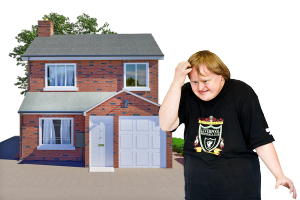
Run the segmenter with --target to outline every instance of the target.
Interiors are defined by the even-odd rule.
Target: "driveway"
[[[173,152],[173,168],[169,169],[167,168],[150,168],[146,169],[138,168],[115,168],[115,172],[88,172],[88,168],[84,168],[83,162],[63,162],[41,161],[21,161],[0,157],[0,199],[23,199],[56,199],[68,199],[72,200],[77,199],[117,200],[157,200],[161,199],[166,200],[180,200],[184,199],[183,157],[178,154]]]

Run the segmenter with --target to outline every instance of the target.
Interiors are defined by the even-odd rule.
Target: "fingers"
[[[275,189],[278,189],[280,185],[281,185],[289,189],[289,192],[290,194],[293,193],[293,196],[292,196],[295,200],[297,197],[297,193],[295,187],[293,183],[290,179],[286,179],[288,180],[281,181],[277,181],[275,187]]]
[[[294,190],[294,185],[291,183],[292,184],[288,183],[289,186],[287,187],[290,188],[290,195]]]
[[[296,198],[296,190],[292,181],[290,180],[288,180],[285,184],[284,186],[290,189],[289,192],[290,194],[293,193],[293,198]]]
[[[293,183],[291,182],[290,184],[289,182],[290,194],[293,193],[293,198],[296,199],[297,197],[296,189]]]
[[[297,193],[295,188],[294,185],[292,185],[289,192],[291,193],[289,194],[293,193],[293,196],[292,196],[295,200],[297,197]]]
[[[188,74],[189,73],[192,71],[192,67],[189,67],[186,69]]]
[[[174,84],[182,86],[183,85],[186,78],[186,76],[192,69],[190,63],[186,61],[182,61],[184,62],[179,63],[175,69],[175,74],[173,82]]]
[[[294,200],[295,199],[297,198],[297,194],[296,189],[294,189],[293,196]]]
[[[190,63],[186,61],[182,61],[184,62],[179,63],[176,68],[176,70],[180,72],[184,72],[185,75],[189,73],[192,69]]]

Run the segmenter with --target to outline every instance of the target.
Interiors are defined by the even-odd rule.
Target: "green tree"
[[[116,34],[116,32],[114,32],[109,29],[108,28],[109,25],[106,21],[105,24],[101,27],[97,28],[98,24],[97,23],[97,19],[95,18],[90,18],[90,16],[84,13],[82,13],[84,14],[77,17],[77,21],[75,24],[75,30],[76,34],[96,34],[97,32],[101,32],[101,34]]]
[[[135,79],[132,77],[128,78],[126,80],[126,86],[135,86]],[[141,84],[140,85],[139,80],[137,80],[137,86],[146,86],[146,84]]]
[[[52,21],[54,25],[54,35],[79,34],[95,34],[100,32],[102,34],[118,34],[112,31],[108,28],[109,25],[106,21],[103,26],[98,28],[97,18],[92,18],[88,15],[84,13],[77,17],[77,22],[73,23],[69,21],[69,18],[59,14],[55,13],[51,13],[48,15],[44,15],[43,19]],[[23,30],[15,37],[20,45],[19,45],[13,49],[13,52],[9,53],[9,56],[16,59],[17,63],[17,67],[18,65],[24,66],[25,76],[23,77],[17,77],[17,82],[13,84],[17,87],[22,90],[20,94],[22,95],[28,90],[27,85],[27,81],[28,69],[26,61],[22,61],[21,57],[25,52],[31,43],[38,34],[38,25],[32,25],[31,30]]]
[[[135,79],[131,77],[129,78],[127,78],[126,81],[126,86],[135,86]]]

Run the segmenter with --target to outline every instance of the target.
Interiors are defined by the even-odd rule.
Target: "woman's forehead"
[[[205,64],[203,64],[199,66],[199,70],[200,74],[198,75],[202,76],[207,77],[211,75],[212,74],[207,68]],[[196,67],[195,68],[196,70]]]
[[[209,77],[209,75],[206,71],[202,71],[201,69],[200,74],[197,72],[197,68],[194,66],[193,65],[192,70],[189,74],[189,78],[193,80],[197,80],[201,79],[199,80]]]
[[[196,81],[197,80],[207,80],[211,78],[213,78],[218,75],[215,74],[209,71],[205,65],[201,65],[200,67],[199,65],[199,71],[200,73],[197,72],[197,69],[195,65],[194,67],[193,65],[192,70],[189,75],[190,80]]]

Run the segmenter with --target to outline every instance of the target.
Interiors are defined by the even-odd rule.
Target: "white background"
[[[209,50],[217,54],[229,68],[233,78],[241,80],[249,84],[254,89],[258,96],[264,113],[275,140],[274,144],[278,153],[281,164],[285,174],[292,179],[300,191],[299,160],[300,140],[299,116],[300,112],[299,101],[300,66],[299,62],[300,34],[299,26],[300,22],[299,1],[234,1],[230,0],[222,1],[206,1],[202,0],[194,1],[102,1],[53,1],[44,2],[38,1],[7,1],[0,14],[1,26],[1,46],[0,51],[2,70],[0,82],[1,92],[1,124],[0,142],[19,134],[19,116],[17,112],[24,98],[20,94],[21,90],[14,86],[17,76],[24,76],[24,68],[16,65],[16,61],[8,55],[18,44],[15,38],[23,29],[29,29],[46,14],[53,12],[69,17],[71,22],[76,22],[76,17],[84,13],[98,19],[99,26],[108,21],[112,30],[118,33],[152,33],[155,39],[165,56],[163,60],[159,61],[159,103],[161,104],[172,82],[175,68],[179,62],[186,60],[194,53],[201,50]],[[262,199],[291,199],[287,189],[282,187],[275,191],[275,178],[262,163]],[[183,125],[174,133],[175,137],[183,137]]]

